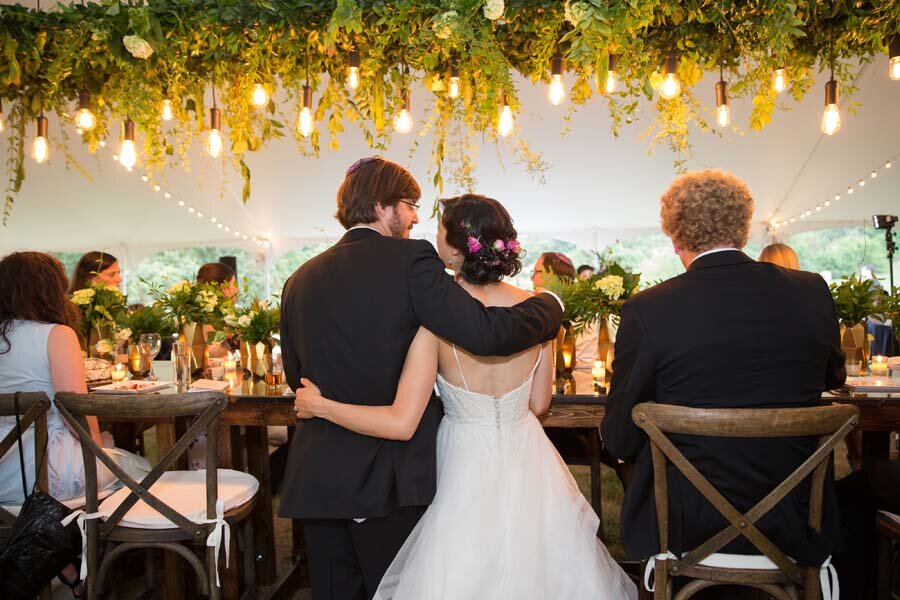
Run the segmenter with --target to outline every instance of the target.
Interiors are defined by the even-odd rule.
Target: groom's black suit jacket
[[[453,281],[429,241],[392,239],[367,228],[349,230],[336,245],[302,265],[286,282],[282,296],[281,340],[286,381],[295,390],[303,376],[317,384],[325,396],[341,402],[362,405],[391,405],[406,355],[419,326],[424,326],[436,334],[478,355],[509,355],[553,338],[559,330],[562,308],[552,296],[543,293],[512,308],[486,308]],[[443,411],[433,394],[415,434],[409,442],[391,441],[358,434],[322,419],[302,420],[292,440],[281,497],[280,516],[295,518],[348,518],[384,516],[404,506],[423,506],[431,503],[436,487],[436,432]]]
[[[739,251],[723,251],[697,258],[685,273],[636,295],[624,305],[617,337],[612,384],[601,434],[608,450],[616,457],[637,463],[620,513],[625,551],[637,560],[660,552],[654,501],[651,453],[646,435],[632,421],[631,410],[639,402],[654,402],[698,408],[799,407],[819,403],[822,391],[840,386],[845,381],[844,356],[840,346],[838,321],[828,288],[821,276],[754,261]],[[690,462],[741,511],[747,511],[791,472],[816,448],[812,439],[739,439],[672,435],[672,439]],[[839,525],[831,474],[825,492],[823,528],[821,536],[807,527],[808,485],[790,494],[758,523],[762,531],[793,558],[807,564],[821,564],[839,539]],[[675,553],[691,550],[728,524],[725,520],[673,466],[669,465],[669,549]],[[742,536],[721,551],[759,554]]]

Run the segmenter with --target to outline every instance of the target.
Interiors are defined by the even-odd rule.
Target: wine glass
[[[150,372],[146,379],[150,381],[157,381],[158,379],[153,370],[153,361],[160,351],[161,347],[161,336],[157,333],[146,333],[140,335],[139,344],[140,353],[148,357],[150,365]]]

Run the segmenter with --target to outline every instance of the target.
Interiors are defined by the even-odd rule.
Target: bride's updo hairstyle
[[[446,240],[449,245],[459,250],[464,258],[459,274],[467,283],[480,284],[499,281],[504,277],[513,276],[520,272],[522,252],[510,214],[496,199],[476,194],[466,194],[459,196],[440,200],[442,207],[441,221],[446,233]]]

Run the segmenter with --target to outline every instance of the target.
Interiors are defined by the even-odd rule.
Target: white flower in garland
[[[207,290],[201,290],[198,295],[198,299],[203,311],[211,314],[215,309],[218,303],[217,297],[215,293]]]
[[[77,305],[89,305],[92,299],[95,294],[95,290],[88,288],[75,291],[72,296],[72,302]]]
[[[117,339],[121,341],[125,341],[129,339],[132,335],[132,330],[129,328],[124,328],[119,330],[117,334]]]
[[[103,355],[112,354],[115,348],[114,343],[110,340],[106,339],[102,339],[97,342],[95,347],[98,354]]]
[[[154,53],[153,49],[147,41],[136,35],[131,35],[123,37],[123,42],[129,53],[136,58],[141,59],[147,59]]]
[[[585,2],[569,2],[567,1],[564,6],[564,17],[566,21],[576,27],[587,17],[591,7]]]
[[[497,20],[503,16],[505,9],[504,0],[486,0],[483,10],[484,17],[491,20]]]
[[[458,12],[451,10],[436,16],[432,26],[436,36],[440,39],[447,39],[451,37],[457,27],[458,17]]]

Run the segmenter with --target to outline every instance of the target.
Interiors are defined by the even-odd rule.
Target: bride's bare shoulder
[[[494,289],[495,304],[502,306],[511,306],[519,303],[532,297],[532,293],[505,282],[499,282]]]

